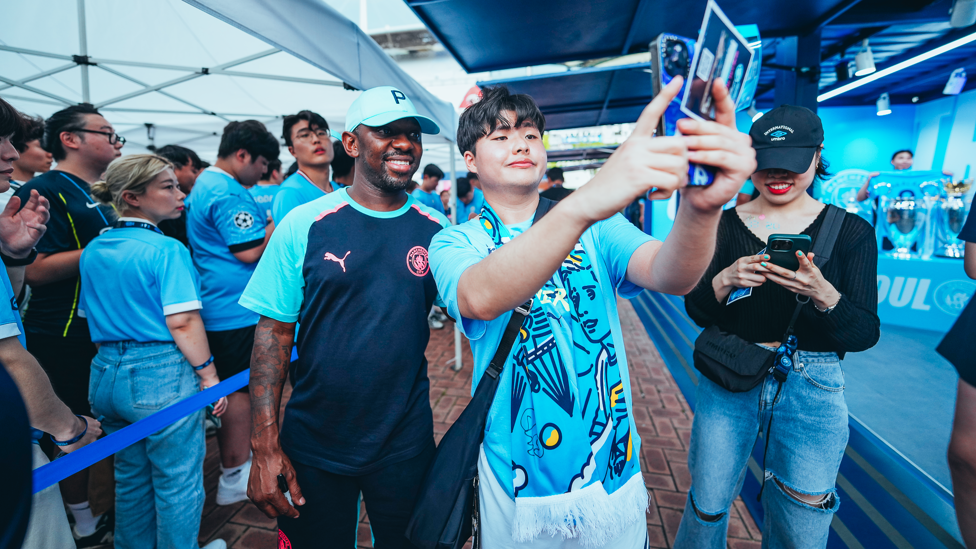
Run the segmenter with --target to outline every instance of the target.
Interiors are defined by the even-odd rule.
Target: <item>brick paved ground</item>
[[[621,300],[620,313],[631,377],[635,418],[643,443],[641,462],[646,485],[652,495],[647,521],[651,548],[670,548],[680,521],[691,479],[687,465],[687,450],[692,420],[688,406],[630,304]],[[275,549],[276,531],[274,521],[268,519],[249,502],[219,508],[214,502],[219,470],[216,440],[210,437],[205,465],[205,487],[207,494],[200,536],[201,545],[217,537],[223,538],[232,549]],[[445,329],[433,332],[426,354],[428,360],[435,435],[438,441],[470,400],[471,354],[466,340],[463,346],[463,370],[454,373],[446,363],[454,357],[452,324],[447,323]],[[728,545],[730,549],[759,549],[760,533],[740,500],[736,500],[730,521]],[[371,547],[367,515],[363,509],[359,532],[360,547]]]

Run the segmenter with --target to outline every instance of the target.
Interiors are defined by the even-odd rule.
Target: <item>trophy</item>
[[[882,197],[882,210],[886,212],[883,221],[888,237],[894,247],[892,253],[895,257],[906,258],[911,256],[912,248],[916,243],[919,232],[924,222],[924,209],[911,191],[905,190],[895,197]]]
[[[954,183],[950,180],[943,180],[943,187],[945,191],[945,197],[940,200],[939,206],[940,218],[940,232],[939,236],[941,245],[937,255],[952,258],[962,258],[964,250],[962,243],[957,238],[966,220],[967,215],[964,197],[971,187],[972,180],[961,181]]]
[[[935,203],[935,198],[942,194],[942,188],[937,182],[943,177],[935,171],[905,171],[901,172],[882,172],[873,180],[874,184],[870,186],[871,194],[879,198],[879,205],[876,228],[880,250],[886,237],[894,247],[890,255],[899,258],[907,258],[916,256],[931,257],[934,250],[933,239],[933,231],[930,214]],[[917,246],[917,253],[912,250]]]

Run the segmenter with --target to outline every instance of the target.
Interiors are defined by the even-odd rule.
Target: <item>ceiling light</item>
[[[751,120],[754,122],[763,116],[763,112],[757,110],[755,104],[754,100],[751,105],[747,110],[747,115],[750,116]]]
[[[872,73],[876,71],[876,67],[873,55],[869,45],[869,42],[866,38],[862,43],[862,47],[856,56],[855,60],[856,70],[854,74],[856,76],[864,76]]]
[[[913,96],[911,100],[913,104],[914,103],[917,103],[919,100],[919,96]]]
[[[875,72],[866,77],[854,81],[820,95],[817,97],[818,102],[822,102],[894,73],[922,62],[972,42],[976,40],[976,31],[966,36],[886,68]]]
[[[887,92],[882,94],[879,98],[876,103],[878,116],[883,116],[891,114],[890,101],[889,95]]]
[[[954,28],[964,28],[976,24],[976,0],[955,0],[954,4],[950,12],[951,16],[950,21],[950,26]]]

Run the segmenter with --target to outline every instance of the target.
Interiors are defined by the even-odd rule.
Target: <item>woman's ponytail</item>
[[[96,201],[107,205],[113,203],[113,198],[111,190],[107,182],[103,180],[91,185],[91,195]]]

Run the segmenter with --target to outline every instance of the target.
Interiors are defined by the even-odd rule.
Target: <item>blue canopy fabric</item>
[[[407,4],[469,73],[560,62],[618,56],[646,50],[650,41],[663,32],[686,36],[697,36],[707,0],[676,1],[656,0],[623,0],[569,3],[557,0],[495,0],[491,2],[474,2],[466,0],[406,0]],[[735,24],[756,22],[763,37],[795,35],[817,24],[821,19],[850,4],[852,0],[797,0],[785,1],[721,0],[721,7]]]
[[[559,73],[483,82],[478,82],[481,87],[504,83],[512,93],[525,93],[533,97],[546,117],[546,129],[561,129],[635,122],[652,98],[650,62],[625,65],[584,69]]]

